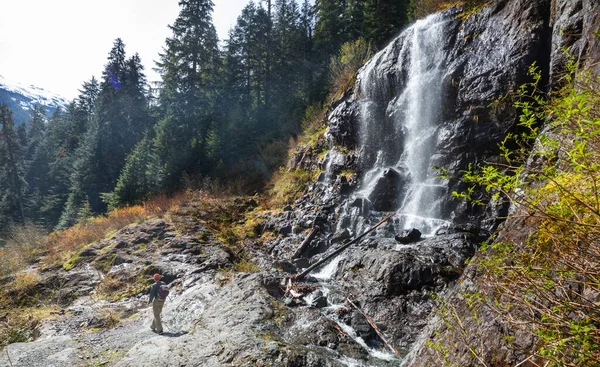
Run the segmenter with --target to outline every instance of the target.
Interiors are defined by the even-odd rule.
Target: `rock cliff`
[[[183,214],[126,227],[107,239],[91,244],[62,268],[32,267],[42,289],[53,289],[45,297],[60,299],[62,310],[44,322],[35,341],[10,344],[0,355],[1,366],[117,365],[220,366],[417,366],[438,365],[437,354],[428,345],[439,345],[447,349],[461,367],[480,363],[464,345],[453,342],[443,323],[433,312],[437,299],[445,299],[467,313],[460,291],[478,288],[478,273],[466,263],[497,228],[509,207],[489,205],[483,209],[451,198],[452,191],[465,189],[456,177],[471,164],[498,160],[497,144],[517,128],[518,112],[507,102],[492,103],[530,79],[526,71],[534,62],[541,68],[544,84],[557,83],[567,64],[561,50],[565,46],[593,68],[598,56],[598,3],[590,0],[496,0],[471,15],[452,9],[419,22],[405,31],[360,70],[356,84],[329,107],[325,137],[319,143],[328,153],[320,154],[311,147],[299,148],[287,168],[323,172],[295,203],[278,212],[254,212],[255,200],[238,200],[253,235],[247,237],[242,251],[236,251],[202,222],[207,214],[192,202]],[[490,314],[482,314],[480,320],[468,320],[464,327],[474,329],[486,345],[486,365],[515,365],[536,345],[531,337],[516,335],[520,350],[510,349],[502,339],[510,331]],[[174,290],[164,309],[166,334],[151,333],[145,295],[149,277],[159,271]],[[290,282],[291,276],[308,267],[348,239],[359,234],[399,207],[398,215],[339,256],[312,272],[301,282]],[[298,256],[292,256],[313,228],[313,236]],[[501,233],[510,233],[519,223],[505,223]],[[434,165],[446,170],[443,178],[435,174]],[[379,329],[380,336],[361,312],[369,316]],[[410,123],[420,119],[429,121],[425,127]]]

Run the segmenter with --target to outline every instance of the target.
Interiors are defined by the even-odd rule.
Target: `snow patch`
[[[25,86],[19,83],[9,81],[0,75],[0,88],[12,93],[20,95],[32,101],[28,103],[28,107],[31,108],[33,104],[40,104],[46,106],[65,107],[70,103],[67,99],[38,87],[32,85],[28,86]],[[16,102],[16,98],[12,97],[10,98]],[[20,103],[23,105],[24,101]]]

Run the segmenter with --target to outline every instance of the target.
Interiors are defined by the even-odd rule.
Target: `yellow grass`
[[[161,217],[169,211],[176,210],[181,204],[190,200],[189,193],[182,192],[171,196],[161,195],[151,198],[145,204],[114,209],[105,215],[92,218],[65,230],[52,232],[46,237],[40,229],[30,224],[25,225],[15,231],[4,248],[0,248],[0,256],[3,260],[0,264],[0,276],[5,276],[21,270],[43,255],[43,262],[47,265],[64,263],[75,253],[91,243],[99,241],[130,224],[144,221],[152,217]]]

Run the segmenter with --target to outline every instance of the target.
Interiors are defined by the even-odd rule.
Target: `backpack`
[[[169,294],[169,286],[166,284],[162,282],[161,281],[158,285],[158,298],[163,301],[166,300]]]

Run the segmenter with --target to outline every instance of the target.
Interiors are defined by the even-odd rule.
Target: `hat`
[[[153,279],[156,281],[160,280],[162,277],[161,275],[157,273],[158,274],[154,274]]]

